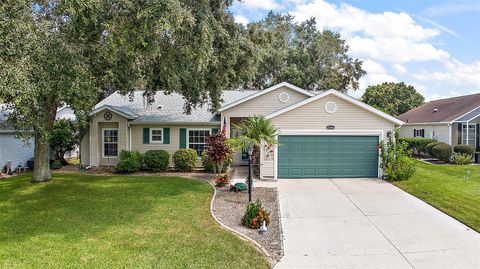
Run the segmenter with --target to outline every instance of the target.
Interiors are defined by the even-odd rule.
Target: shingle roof
[[[473,94],[464,96],[450,98],[431,101],[426,103],[399,116],[398,118],[408,124],[411,123],[419,123],[442,122],[451,122],[480,106],[480,94]]]
[[[207,105],[202,106],[192,110],[191,114],[188,115],[184,113],[184,106],[185,102],[183,98],[180,94],[173,93],[167,95],[162,91],[158,91],[155,96],[155,102],[145,110],[143,91],[135,91],[132,99],[128,96],[124,96],[116,92],[106,98],[96,105],[94,109],[97,110],[105,106],[109,106],[126,114],[130,115],[134,122],[154,122],[183,123],[181,122],[191,123],[202,122],[207,123],[220,122],[218,115],[210,112]],[[223,104],[229,104],[247,96],[259,92],[256,90],[229,90],[223,92]]]

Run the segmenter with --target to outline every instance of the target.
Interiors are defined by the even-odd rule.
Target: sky
[[[415,87],[427,100],[431,100],[475,93],[480,93],[480,0],[346,0],[342,1],[324,0],[244,0],[235,3],[230,9],[237,22],[244,24],[263,19],[270,10],[276,13],[293,15],[297,23],[315,17],[318,30],[329,29],[340,33],[350,47],[348,54],[352,57],[364,60],[363,68],[368,74],[360,79],[360,90],[349,93],[353,96],[360,97],[367,86],[387,82],[404,82]]]

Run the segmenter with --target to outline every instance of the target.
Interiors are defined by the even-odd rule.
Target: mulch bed
[[[282,232],[278,203],[278,194],[276,188],[253,188],[253,200],[260,200],[265,208],[270,211],[270,224],[266,233],[261,236],[257,230],[244,227],[241,221],[248,201],[248,192],[242,192],[237,193],[228,191],[228,188],[217,188],[217,194],[213,206],[213,212],[220,222],[238,232],[249,237],[257,242],[269,253],[273,260],[279,261],[283,255]]]

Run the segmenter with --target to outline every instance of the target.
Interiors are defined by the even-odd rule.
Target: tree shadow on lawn
[[[149,211],[154,210],[155,214],[160,218],[172,216],[172,211],[180,210],[186,211],[198,208],[198,199],[201,194],[210,194],[210,188],[207,184],[190,179],[147,177],[109,176],[87,176],[76,174],[54,175],[54,180],[48,183],[36,184],[31,184],[28,176],[9,179],[16,182],[1,182],[0,187],[0,245],[7,243],[20,242],[39,235],[59,235],[63,238],[73,242],[94,237],[116,226],[126,226],[147,223],[151,218]]]

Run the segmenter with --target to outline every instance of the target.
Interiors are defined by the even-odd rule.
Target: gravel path
[[[247,236],[260,244],[269,253],[273,260],[278,262],[283,255],[282,236],[282,231],[280,221],[278,202],[278,194],[276,188],[254,188],[253,193],[254,200],[259,199],[264,207],[271,212],[270,217],[271,221],[266,234],[260,235],[257,230],[251,229],[244,226],[241,221],[246,205],[248,202],[248,192],[243,192],[237,193],[228,191],[226,188],[217,188],[217,194],[213,206],[213,212],[220,222],[240,233]]]

